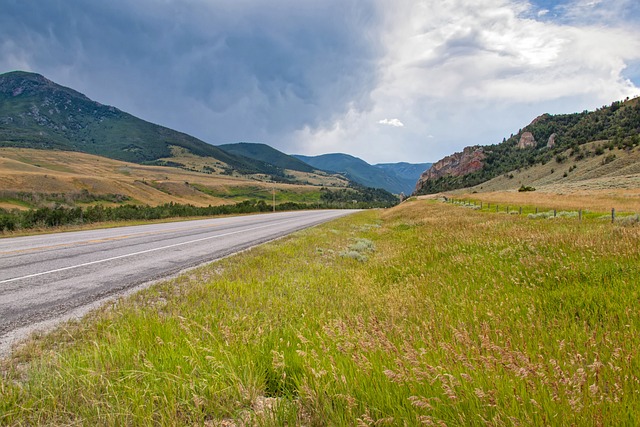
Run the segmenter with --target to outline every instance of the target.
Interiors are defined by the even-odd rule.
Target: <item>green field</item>
[[[224,199],[241,200],[258,200],[271,201],[273,197],[273,190],[263,186],[230,187],[225,189],[214,189],[201,185],[191,185],[199,191],[211,196]],[[293,202],[296,203],[320,203],[321,199],[321,194],[320,189],[306,189],[297,191],[293,190],[279,189],[275,193],[277,203]]]
[[[103,308],[81,324],[69,324],[50,335],[34,339],[3,363],[0,384],[0,425],[190,425],[227,426],[268,425],[497,425],[640,425],[640,226],[623,226],[595,219],[531,220],[521,215],[499,215],[431,201],[414,201],[389,210],[371,210],[329,223],[195,270]]]

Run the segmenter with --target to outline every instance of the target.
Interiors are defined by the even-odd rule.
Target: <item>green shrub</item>
[[[518,190],[520,192],[529,192],[537,190],[534,187],[522,185]]]
[[[612,162],[616,159],[616,155],[614,154],[608,154],[607,157],[606,155],[602,161],[602,165],[605,165]]]

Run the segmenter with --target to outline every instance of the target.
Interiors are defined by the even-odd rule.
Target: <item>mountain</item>
[[[610,162],[606,150],[612,151],[616,149],[628,152],[639,149],[640,143],[640,98],[622,101],[617,101],[591,112],[585,111],[581,113],[553,115],[543,114],[499,144],[484,146],[477,145],[465,148],[462,152],[453,154],[438,161],[420,177],[413,194],[428,194],[476,186],[501,176],[511,176],[535,165],[546,165],[554,162],[559,168],[547,167],[551,173],[569,163],[579,162],[587,158],[600,157],[599,161],[604,165]],[[599,168],[594,168],[589,176],[593,179]],[[602,143],[591,144],[598,141]]]
[[[407,194],[410,194],[413,190],[415,183],[423,173],[431,167],[433,163],[415,163],[400,162],[396,163],[385,163],[375,164],[374,166],[384,169],[388,173],[392,173],[399,178],[407,181],[408,185],[408,191],[403,191]]]
[[[292,155],[295,157],[316,168],[327,171],[342,174],[351,180],[356,182],[362,185],[374,188],[381,188],[396,194],[403,193],[408,194],[413,190],[415,183],[415,176],[409,179],[396,174],[394,167],[390,166],[386,166],[380,167],[372,165],[359,158],[347,154],[339,153],[333,153],[315,156]]]
[[[239,143],[223,144],[217,146],[228,153],[262,161],[280,168],[304,172],[312,173],[317,169],[293,156],[288,155],[277,150],[268,145],[259,143],[253,143],[241,142]]]
[[[38,74],[19,71],[0,74],[0,146],[77,151],[135,163],[155,163],[174,165],[171,161],[161,160],[171,158],[177,148],[180,152],[215,160],[225,170],[233,169],[242,173],[254,173],[277,174],[282,173],[279,169],[262,162],[229,153],[186,134],[148,122],[110,106],[103,105],[74,90],[57,84]]]

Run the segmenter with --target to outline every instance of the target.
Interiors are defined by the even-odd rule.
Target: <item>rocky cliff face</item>
[[[463,176],[478,171],[483,167],[486,156],[482,147],[479,146],[465,147],[462,152],[452,154],[435,163],[426,171],[422,174],[417,183],[415,192],[419,190],[423,187],[424,182],[428,180],[434,180],[446,176]]]
[[[531,148],[536,146],[536,142],[534,137],[532,133],[530,132],[523,132],[517,145],[517,149],[522,149]]]

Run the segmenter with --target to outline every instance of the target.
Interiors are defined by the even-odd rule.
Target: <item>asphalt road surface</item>
[[[137,286],[234,253],[288,234],[354,212],[347,210],[324,210],[276,213],[117,228],[0,239],[0,343],[17,330],[28,330],[29,326],[53,319],[64,317],[65,313],[90,305],[107,297],[119,294]]]

